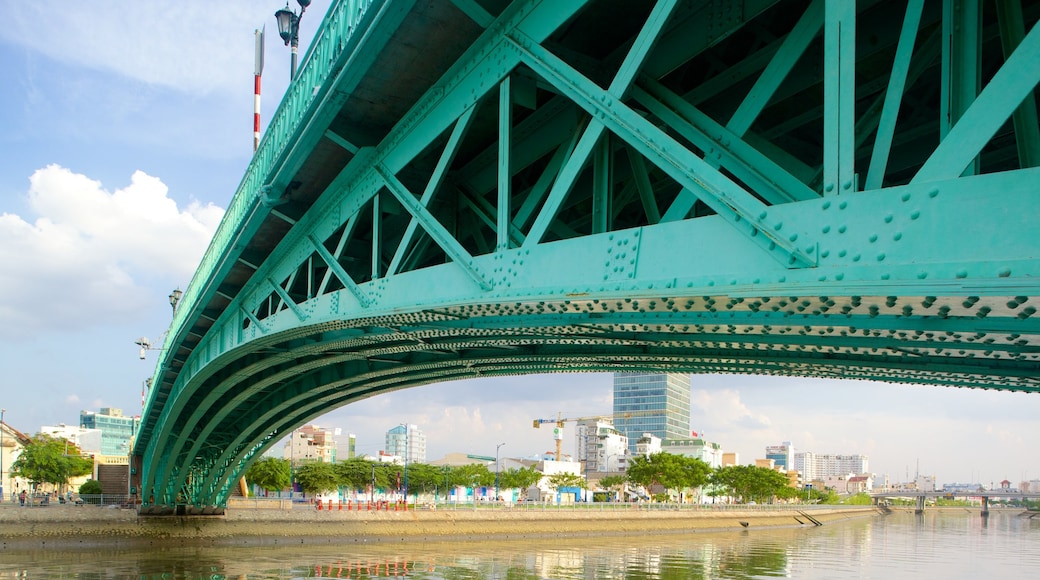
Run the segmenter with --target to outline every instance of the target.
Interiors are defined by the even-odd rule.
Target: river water
[[[157,547],[125,549],[91,548],[0,549],[0,578],[280,579],[330,577],[359,579],[401,577],[424,579],[654,579],[764,578],[851,579],[991,578],[998,579],[1040,578],[1040,515],[1032,519],[1020,511],[994,511],[984,520],[977,511],[931,510],[922,515],[904,513],[832,523],[820,527],[658,535],[557,538],[518,541],[381,543],[286,544],[284,539],[263,546]]]

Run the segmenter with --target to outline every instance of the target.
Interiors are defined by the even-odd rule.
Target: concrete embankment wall
[[[734,530],[813,525],[812,518],[823,524],[878,514],[874,508],[852,507],[782,511],[757,509],[716,511],[711,509],[677,510],[624,509],[620,510],[557,509],[434,510],[387,512],[243,509],[229,509],[225,515],[204,517],[140,516],[133,510],[103,509],[90,506],[61,507],[28,509],[0,508],[0,548],[31,545],[169,542],[186,544],[195,542],[244,543],[386,541],[441,539],[519,538]]]

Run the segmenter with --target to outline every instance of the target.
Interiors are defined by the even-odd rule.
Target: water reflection
[[[897,515],[810,528],[624,537],[549,538],[523,541],[466,541],[328,544],[274,542],[264,545],[178,547],[157,542],[145,547],[117,549],[89,547],[21,550],[0,547],[0,578],[205,578],[228,579],[349,578],[360,580],[380,578],[455,579],[557,579],[618,578],[654,580],[716,578],[769,578],[773,577],[824,578],[843,576],[900,578],[929,577],[963,577],[975,568],[993,573],[1003,569],[1011,575],[1040,567],[1040,521],[1009,514],[991,514],[988,524],[977,513]]]

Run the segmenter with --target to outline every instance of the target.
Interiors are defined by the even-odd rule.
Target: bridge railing
[[[180,339],[182,329],[198,305],[203,293],[203,285],[213,277],[232,241],[242,231],[247,219],[258,205],[262,187],[268,183],[272,172],[286,153],[287,145],[293,142],[305,118],[301,113],[309,108],[324,95],[325,82],[342,67],[342,55],[350,46],[349,42],[369,8],[379,0],[336,0],[324,18],[300,66],[297,76],[289,86],[264,135],[227,209],[223,218],[179,304],[166,337],[154,379],[158,380],[175,343]]]

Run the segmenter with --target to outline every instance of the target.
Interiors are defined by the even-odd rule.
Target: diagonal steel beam
[[[643,76],[639,84],[646,87],[645,91],[639,86],[633,92],[633,97],[700,149],[716,156],[713,164],[726,168],[758,194],[773,204],[801,201],[819,198],[815,192],[777,164],[742,140],[741,136],[718,123],[694,106],[656,81]]]
[[[362,307],[366,308],[371,305],[371,300],[360,288],[332,254],[322,243],[315,239],[313,235],[308,235],[308,239],[315,250],[338,280],[356,297]]]
[[[785,38],[777,51],[748,94],[726,124],[726,128],[737,136],[743,136],[749,129],[812,41],[817,35],[823,24],[823,0],[813,0],[794,27]]]
[[[897,49],[876,135],[872,154],[864,186],[865,190],[881,188],[886,170],[900,106],[908,78],[914,46],[925,0],[909,0],[905,14]]]
[[[1040,24],[1035,24],[1031,30],[945,137],[910,182],[918,183],[956,178],[968,167],[992,137],[1033,90],[1040,81],[1040,69],[1037,65],[1040,60]]]
[[[425,231],[445,252],[460,267],[484,290],[489,290],[493,288],[480,268],[476,264],[474,258],[468,252],[429,211],[418,202],[413,194],[382,164],[377,164],[374,168],[392,194],[421,225]]]
[[[613,132],[670,176],[685,189],[699,192],[699,197],[729,223],[755,243],[770,252],[782,264],[789,268],[812,266],[816,262],[793,244],[795,240],[780,235],[777,226],[767,226],[764,221],[768,216],[768,208],[736,184],[608,92],[602,89],[533,40],[514,30],[509,37],[522,61],[587,111]],[[533,237],[530,233],[526,245],[532,244]]]
[[[564,164],[546,202],[528,234],[525,246],[529,246],[539,243],[562,205],[567,194],[588,159],[605,128],[602,122],[594,118],[585,129],[571,155]],[[673,0],[659,0],[635,40],[606,92],[613,97],[623,97],[652,49],[677,2]],[[515,39],[510,34],[522,36],[529,41],[534,42],[521,31],[514,30],[506,33],[506,38],[516,44]]]
[[[469,128],[475,112],[476,105],[466,110],[457,121],[427,184],[420,199],[419,203],[424,207],[428,206],[447,173],[448,168],[458,152],[458,148]],[[411,242],[418,224],[418,220],[414,216],[409,222],[402,236],[396,252],[387,269],[387,275],[391,276],[397,273],[406,251]]]

